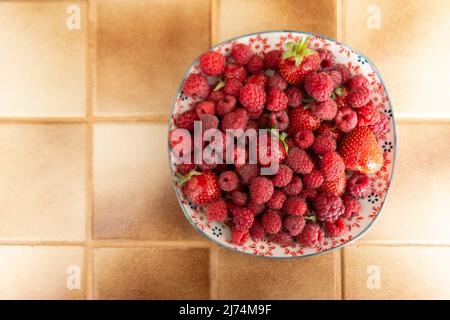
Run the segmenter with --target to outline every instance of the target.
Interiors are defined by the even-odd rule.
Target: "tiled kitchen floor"
[[[283,1],[271,0],[189,0],[0,1],[0,153],[0,298],[112,299],[121,298],[156,299],[160,298],[291,299],[450,298],[450,156],[450,84],[449,43],[446,38],[450,22],[449,1],[359,0]],[[381,218],[364,238],[344,249],[316,257],[297,260],[276,261],[249,257],[220,249],[197,234],[184,218],[173,193],[167,168],[166,125],[173,95],[188,64],[212,44],[240,34],[271,29],[293,29],[316,32],[344,41],[367,54],[379,68],[390,90],[398,127],[398,158],[393,186]]]

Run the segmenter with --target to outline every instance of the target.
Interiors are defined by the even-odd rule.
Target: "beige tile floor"
[[[295,299],[450,298],[450,159],[447,154],[450,144],[450,66],[447,53],[450,48],[446,37],[450,22],[450,3],[445,0],[323,0],[319,1],[239,0],[182,0],[6,1],[0,2],[0,65],[0,227],[0,298],[112,299],[207,298],[228,299]],[[275,28],[294,29],[316,32],[342,40],[367,54],[379,67],[390,89],[398,125],[398,160],[394,182],[381,219],[363,239],[343,250],[303,260],[275,261],[248,257],[217,248],[195,232],[183,218],[170,186],[164,140],[171,99],[185,68],[192,59],[212,44],[240,34]]]

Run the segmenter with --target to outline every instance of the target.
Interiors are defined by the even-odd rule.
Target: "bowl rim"
[[[236,249],[230,246],[226,246],[210,236],[197,226],[192,220],[181,200],[180,192],[176,185],[172,168],[171,151],[169,141],[167,142],[168,152],[168,159],[169,169],[171,176],[172,186],[176,194],[178,202],[186,218],[196,231],[203,235],[207,239],[211,241],[220,247],[242,254],[261,258],[286,260],[284,259],[300,259],[315,256],[333,251],[344,247],[363,237],[378,219],[382,212],[389,195],[394,177],[397,154],[397,135],[396,124],[392,102],[387,88],[379,70],[369,58],[358,50],[345,43],[317,33],[308,32],[296,30],[281,30],[274,30],[254,32],[234,37],[216,44],[207,50],[210,51],[218,47],[227,43],[251,36],[275,33],[297,33],[303,35],[316,36],[341,45],[352,50],[366,60],[376,73],[379,78],[389,102],[390,109],[392,113],[394,144],[392,165],[392,169],[389,182],[389,186],[379,210],[375,218],[361,231],[353,238],[345,242],[322,251],[295,256],[272,256],[258,255],[251,252],[247,252]],[[170,130],[170,126],[175,109],[174,106],[179,93],[182,91],[182,85],[190,73],[190,69],[197,63],[199,56],[197,56],[189,66],[185,72],[180,82],[171,106],[171,109],[168,121],[167,136],[169,138]]]

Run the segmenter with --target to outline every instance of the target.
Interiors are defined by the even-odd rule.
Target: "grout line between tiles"
[[[336,5],[336,13],[337,23],[336,28],[337,26],[336,35],[336,36],[338,40],[343,42],[343,25],[342,6],[342,1],[344,0],[337,0]]]
[[[218,25],[219,7],[219,0],[210,0],[210,8],[211,12],[210,17],[210,47],[211,47],[217,43],[218,43],[218,29],[219,23]]]
[[[176,240],[172,241],[168,240],[161,241],[149,240],[130,240],[123,239],[119,240],[101,240],[79,241],[63,241],[43,240],[39,241],[29,240],[0,240],[0,246],[80,246],[90,248],[119,248],[140,247],[147,248],[155,247],[170,248],[174,247],[187,248],[214,248],[215,244],[205,241],[198,241],[194,240],[184,241]]]
[[[341,259],[342,257],[342,248],[334,252],[334,260],[335,286],[336,300],[342,300],[342,263]]]
[[[362,247],[367,246],[394,247],[392,246],[401,247],[415,247],[413,246],[422,247],[450,247],[450,241],[405,241],[383,240],[369,240],[367,241],[361,241],[354,244],[349,244],[349,247]]]
[[[345,23],[346,19],[345,6],[345,0],[337,0],[338,2],[337,6],[340,13],[339,17],[338,17],[340,22],[339,25],[340,26],[339,33],[339,37],[338,39],[343,42],[346,42],[345,31]]]
[[[218,256],[218,248],[210,248],[209,253],[209,266],[210,288],[210,299],[213,300],[217,300],[218,298],[218,287],[217,278]]]
[[[346,290],[345,279],[345,256],[344,252],[345,248],[342,248],[340,252],[341,258],[341,300],[346,300],[345,294]]]

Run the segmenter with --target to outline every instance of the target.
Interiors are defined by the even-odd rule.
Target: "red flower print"
[[[288,42],[294,42],[294,43],[299,41],[300,37],[301,36],[293,36],[293,34],[291,33],[289,33],[285,36],[283,35],[279,37],[279,41],[275,46],[279,49],[284,49],[284,44]]]
[[[371,178],[372,188],[373,192],[379,196],[381,199],[386,192],[387,192],[389,185],[389,173],[381,171],[378,171],[372,179]]]
[[[284,248],[284,255],[291,256],[300,256],[304,254],[304,250],[300,245],[300,244],[294,242],[289,246]]]
[[[271,256],[273,255],[272,251],[275,249],[275,245],[264,240],[254,240],[252,244],[249,247],[255,255],[267,256]]]
[[[251,37],[248,44],[254,53],[258,54],[259,55],[265,54],[265,53],[270,47],[267,42],[268,42],[268,37],[262,37],[262,36],[258,34],[256,37]]]

